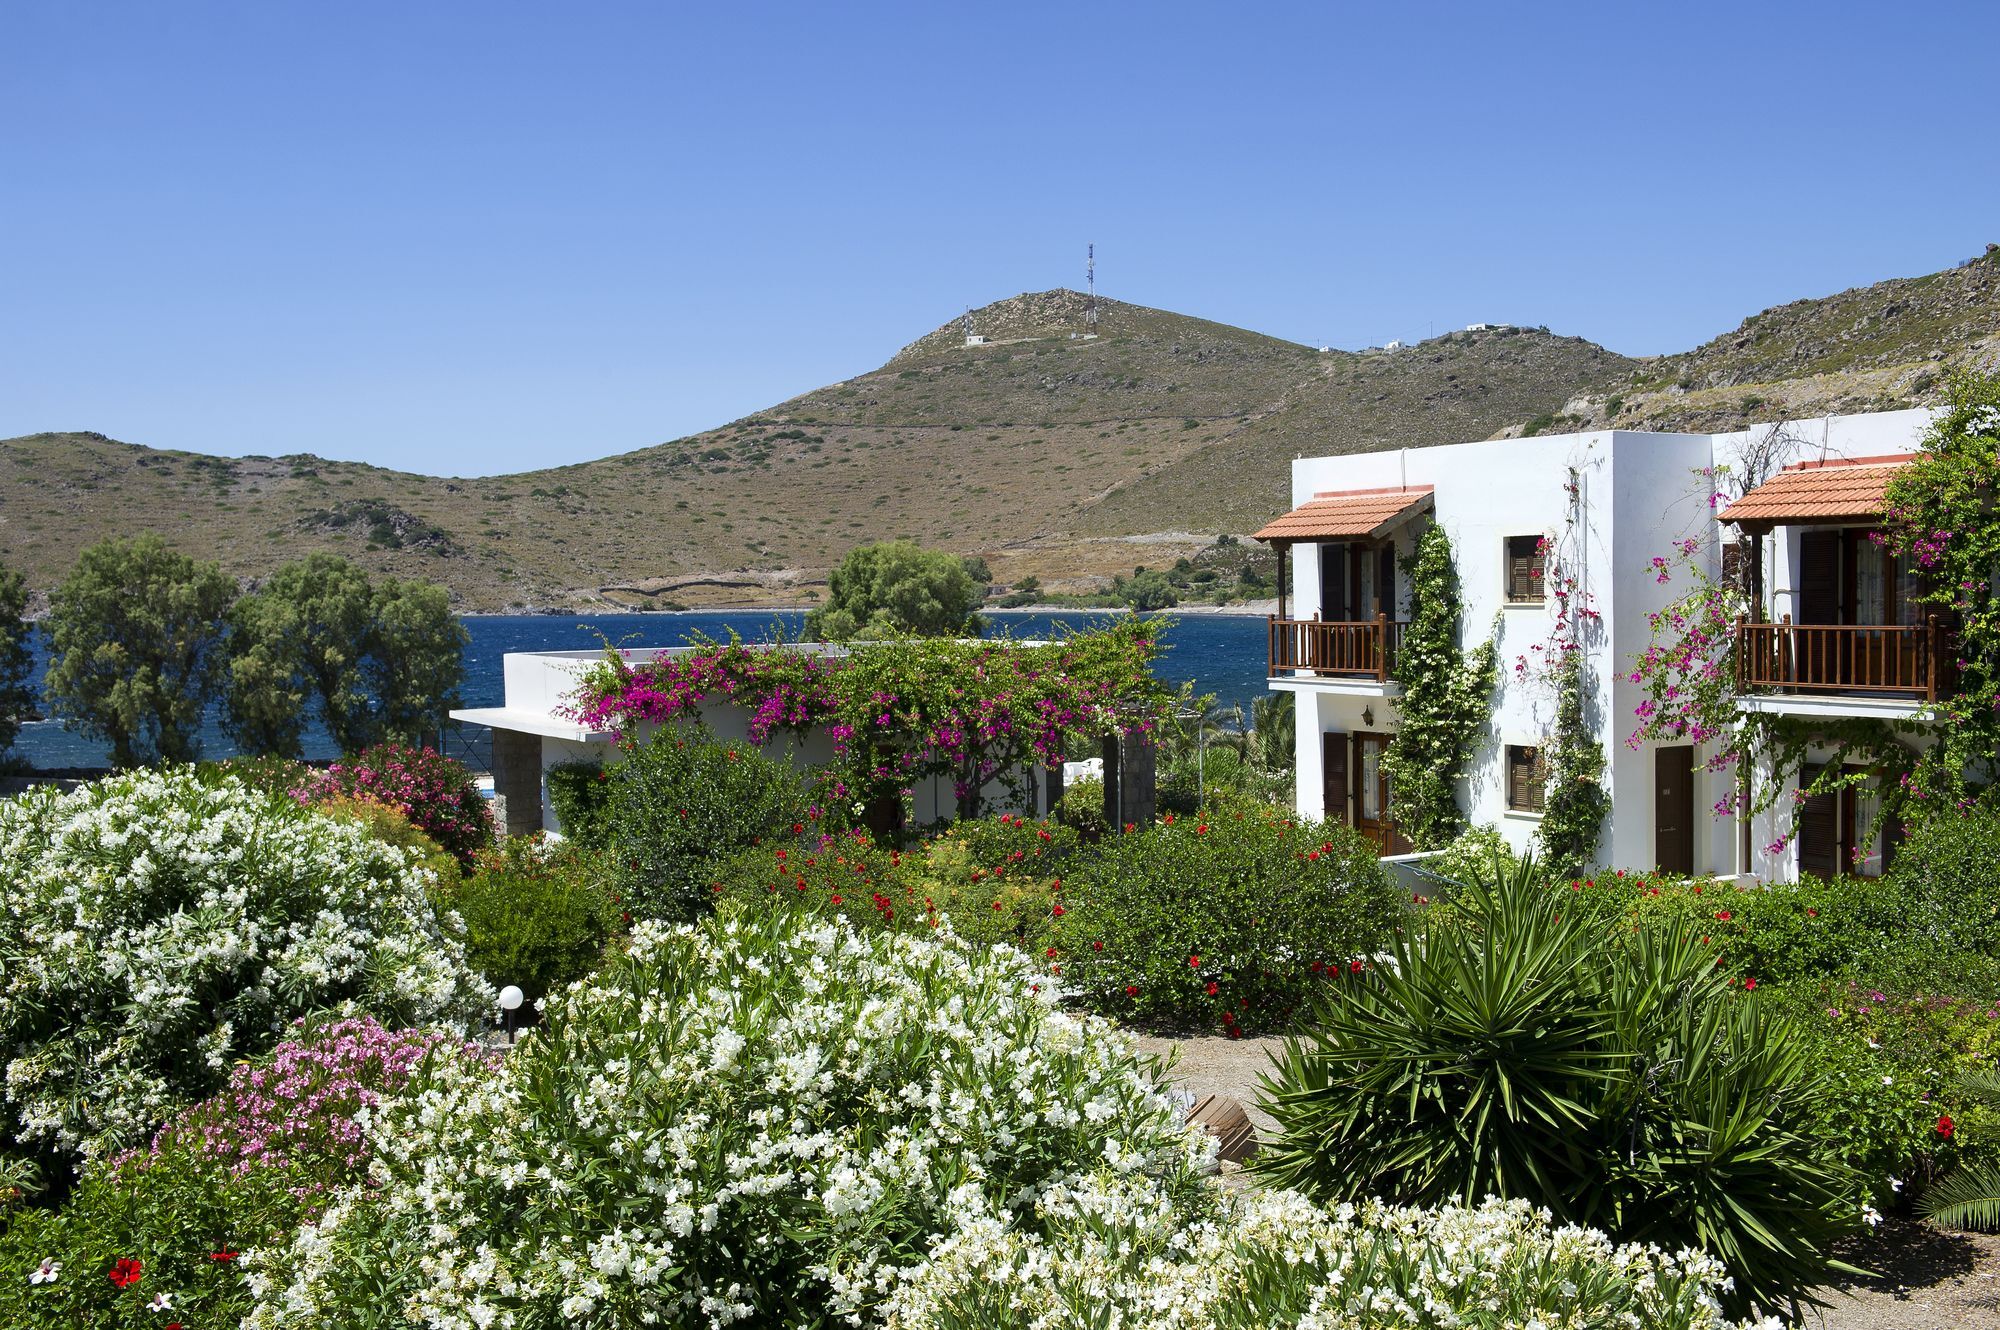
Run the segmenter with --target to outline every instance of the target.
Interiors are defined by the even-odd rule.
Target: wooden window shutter
[[[1538,748],[1526,746],[1508,745],[1507,750],[1507,801],[1509,808],[1518,811],[1541,812],[1544,807],[1544,777]]]
[[[1507,537],[1506,544],[1506,595],[1510,601],[1535,601],[1544,599],[1545,556],[1539,536]]]
[[[1349,737],[1346,733],[1322,733],[1323,786],[1324,816],[1326,820],[1347,824],[1351,821],[1348,812],[1349,792],[1348,759]]]
[[[1840,796],[1838,791],[1811,795],[1806,798],[1800,812],[1797,834],[1800,870],[1824,878],[1836,877],[1842,870],[1840,850],[1841,837]],[[1805,767],[1800,776],[1801,789],[1808,787],[1822,775],[1823,767],[1814,765]]]
[[[1393,619],[1396,615],[1395,576],[1396,562],[1395,551],[1392,544],[1385,544],[1378,552],[1378,570],[1375,584],[1377,603],[1371,610],[1371,614],[1381,614]]]
[[[1840,621],[1840,533],[1836,531],[1809,531],[1802,534],[1799,545],[1798,592],[1798,622],[1804,624],[1832,624]]]

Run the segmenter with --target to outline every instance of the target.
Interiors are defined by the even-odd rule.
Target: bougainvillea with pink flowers
[[[961,801],[976,803],[976,790],[996,780],[1021,797],[1032,769],[1060,763],[1071,737],[1154,730],[1171,710],[1173,693],[1151,673],[1163,624],[1136,617],[1049,643],[915,639],[857,645],[843,650],[755,647],[734,639],[632,665],[614,650],[584,678],[570,713],[582,723],[633,738],[667,721],[701,718],[705,708],[726,702],[749,712],[753,744],[821,729],[833,739],[836,762],[825,797],[862,806],[890,796],[908,801],[917,782],[936,776],[951,780]]]
[[[324,794],[338,793],[370,799],[400,811],[413,824],[469,868],[475,853],[493,844],[494,826],[491,809],[464,765],[431,749],[388,743],[376,745],[330,766],[298,795],[307,804]]]

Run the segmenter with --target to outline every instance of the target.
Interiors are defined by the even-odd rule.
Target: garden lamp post
[[[515,1014],[524,1001],[523,991],[517,986],[510,984],[503,988],[498,995],[498,1004],[503,1014],[503,1021],[510,1047],[514,1040],[514,1028]]]

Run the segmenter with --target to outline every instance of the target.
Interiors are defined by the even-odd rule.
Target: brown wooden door
[[[1319,617],[1330,622],[1346,621],[1349,617],[1349,545],[1343,542],[1330,542],[1320,546],[1320,600]]]
[[[1693,795],[1693,747],[1673,746],[1655,749],[1655,848],[1656,866],[1663,871],[1685,874],[1693,873],[1694,800]]]
[[[1410,846],[1396,828],[1391,783],[1381,760],[1390,736],[1375,734],[1356,734],[1354,738],[1354,754],[1350,779],[1353,789],[1354,825],[1384,855],[1406,853]]]
[[[1349,770],[1350,735],[1343,733],[1322,733],[1322,746],[1324,816],[1326,820],[1351,825]]]

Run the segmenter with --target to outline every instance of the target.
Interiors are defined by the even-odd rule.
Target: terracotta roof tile
[[[1816,523],[1871,519],[1883,514],[1885,490],[1891,477],[1910,459],[1907,455],[1800,463],[1790,466],[1730,504],[1721,514],[1722,521],[1741,524]]]
[[[1414,487],[1324,492],[1265,526],[1252,538],[1272,542],[1375,538],[1402,521],[1432,507],[1434,487],[1427,485]]]

